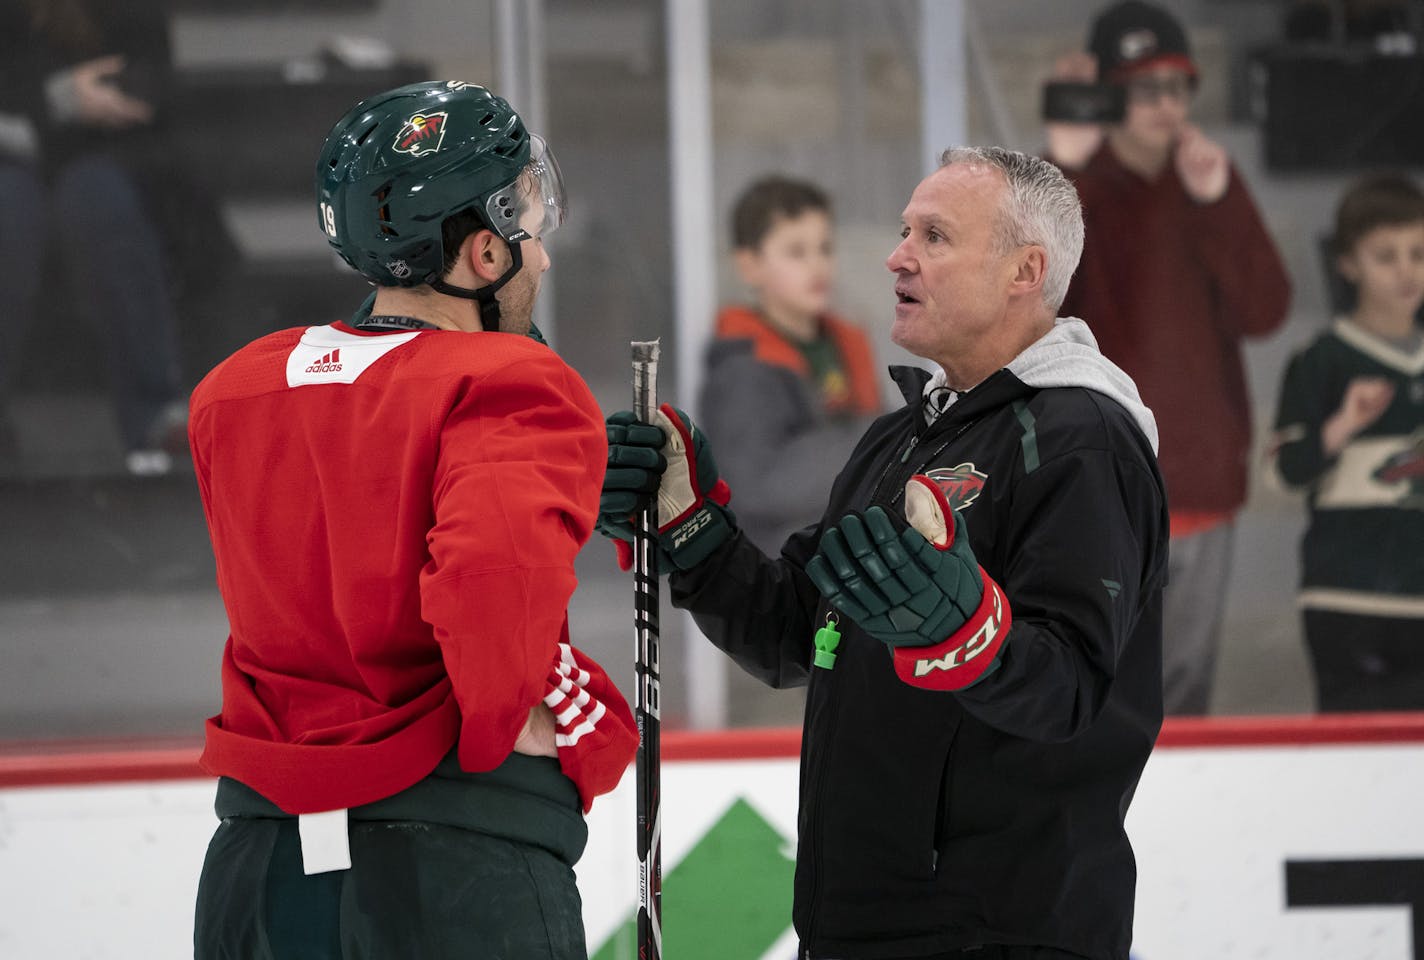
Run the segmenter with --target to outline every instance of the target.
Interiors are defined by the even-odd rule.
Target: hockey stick
[[[660,737],[659,622],[659,592],[656,544],[657,507],[655,495],[636,517],[634,541],[635,677],[635,717],[639,732],[639,744],[636,760],[636,804],[640,899],[637,917],[638,960],[662,960],[661,898]],[[660,341],[631,342],[634,383],[634,411],[639,420],[651,424],[657,410],[656,381]]]

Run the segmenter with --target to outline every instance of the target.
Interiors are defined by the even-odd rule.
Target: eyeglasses
[[[1154,104],[1164,96],[1182,103],[1190,100],[1196,90],[1197,84],[1196,78],[1186,74],[1170,74],[1166,75],[1143,75],[1130,78],[1126,83],[1129,99],[1140,104]]]

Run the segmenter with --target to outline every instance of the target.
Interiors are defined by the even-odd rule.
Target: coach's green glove
[[[663,431],[658,427],[639,421],[632,411],[619,411],[607,417],[605,422],[608,445],[608,457],[595,529],[614,540],[620,567],[629,570],[632,560],[633,516],[658,488],[667,464],[660,450],[665,441]]]
[[[689,569],[702,561],[729,537],[735,526],[735,518],[728,505],[731,490],[720,477],[704,435],[684,412],[664,403],[659,410],[652,425],[639,421],[630,411],[621,411],[607,417],[609,455],[596,529],[615,540],[621,567],[628,569],[632,561],[633,515],[648,494],[656,491],[658,511],[658,541],[661,570]]]
[[[871,636],[892,646],[897,675],[914,686],[957,691],[977,682],[997,667],[999,651],[1011,625],[1011,611],[1000,587],[980,569],[966,537],[955,535],[958,521],[937,485],[929,478],[918,474],[906,486],[906,513],[910,526],[901,528],[877,505],[861,515],[851,514],[824,533],[818,551],[805,568],[809,577],[827,599]]]

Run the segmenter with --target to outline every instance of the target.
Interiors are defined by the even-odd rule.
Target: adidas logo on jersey
[[[304,373],[332,373],[341,371],[342,367],[340,360],[340,349],[337,348],[326,354],[312,364],[306,367]]]
[[[366,373],[370,367],[392,351],[422,335],[420,331],[363,336],[344,332],[339,327],[308,327],[300,341],[287,356],[285,373],[288,386],[351,384]]]

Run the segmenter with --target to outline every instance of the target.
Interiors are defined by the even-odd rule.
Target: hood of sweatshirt
[[[1158,433],[1153,413],[1143,402],[1133,380],[1102,354],[1087,324],[1081,318],[1058,318],[1053,328],[1009,363],[1005,369],[1025,385],[1035,388],[1080,387],[1105,395],[1126,409],[1147,438],[1154,453],[1158,451]],[[934,420],[957,400],[959,395],[946,387],[946,378],[943,369],[935,371],[923,388],[926,418]]]

